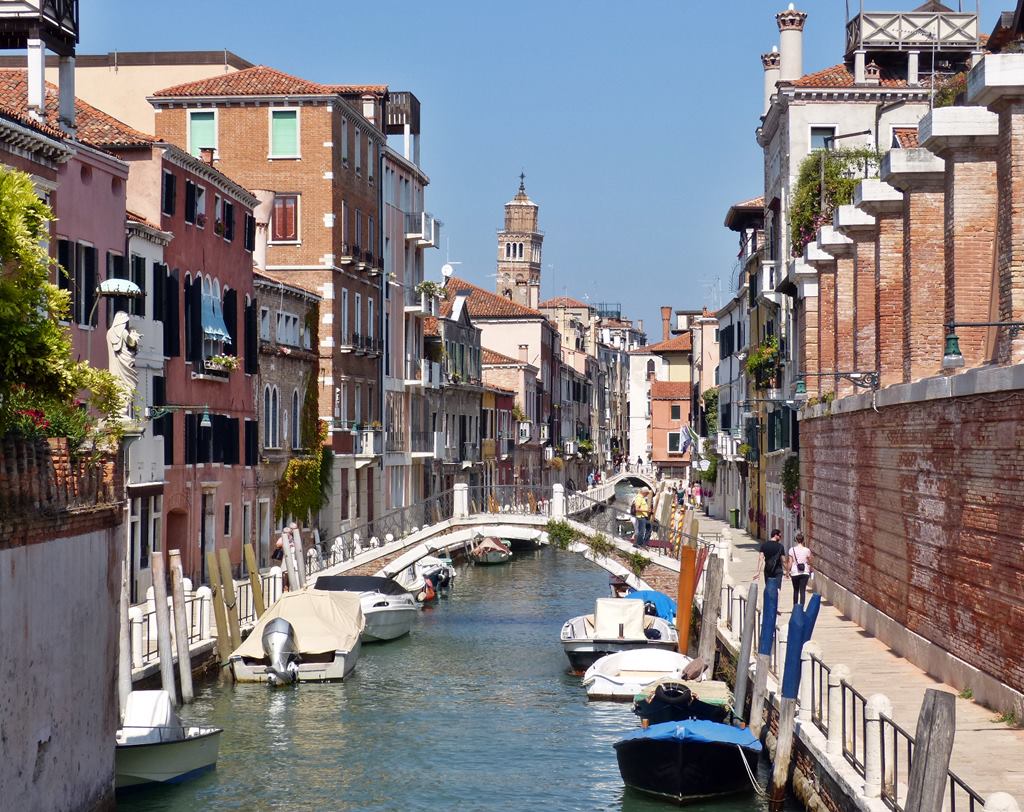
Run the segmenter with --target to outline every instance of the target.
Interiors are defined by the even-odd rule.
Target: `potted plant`
[[[424,280],[417,284],[414,289],[416,292],[429,298],[444,298],[445,293],[445,289],[440,283],[429,280]]]
[[[757,389],[762,389],[770,387],[775,380],[779,357],[779,345],[778,338],[774,335],[768,337],[752,350],[746,359],[745,366],[746,373],[754,380]]]
[[[205,359],[204,364],[207,368],[229,372],[238,369],[240,362],[237,356],[222,354],[217,354]]]
[[[220,219],[216,219],[214,227],[215,234],[219,236],[223,236],[225,231],[225,227],[224,222]]]

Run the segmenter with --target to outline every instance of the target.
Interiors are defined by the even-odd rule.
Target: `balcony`
[[[385,435],[385,450],[389,453],[405,453],[409,451],[409,443],[404,431],[389,429]]]
[[[462,443],[459,461],[463,463],[475,463],[480,461],[480,447],[478,443],[466,441]]]
[[[437,220],[429,212],[406,213],[405,236],[406,241],[413,241],[420,247],[438,247],[440,240],[440,234],[442,225],[441,221]]]
[[[348,242],[343,242],[341,245],[341,252],[338,258],[339,265],[349,265],[353,263],[358,253],[358,246],[354,247]]]
[[[739,454],[738,449],[743,441],[742,437],[732,433],[726,432],[719,432],[716,436],[716,452],[724,459],[728,461],[742,461],[743,457]]]
[[[354,434],[355,444],[355,455],[359,457],[370,457],[379,456],[382,452],[382,432],[378,429],[363,429],[358,431]]]
[[[444,433],[425,430],[411,432],[411,451],[413,457],[445,459]]]
[[[442,375],[441,364],[427,359],[407,359],[405,371],[405,385],[411,387],[438,388],[442,381]]]
[[[411,315],[423,317],[436,317],[438,314],[439,302],[439,297],[418,292],[414,289],[406,291],[404,311],[407,315]]]
[[[936,11],[918,11],[906,13],[882,12],[861,13],[847,23],[846,40],[847,56],[851,56],[857,50],[903,52],[910,50],[931,51],[936,48],[939,52],[959,51],[965,54],[979,48],[978,19],[974,13],[956,13]]]

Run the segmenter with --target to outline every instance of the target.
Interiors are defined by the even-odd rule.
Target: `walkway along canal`
[[[508,566],[462,567],[451,597],[422,612],[410,636],[396,642],[365,646],[353,678],[344,684],[307,684],[281,690],[209,682],[199,689],[196,703],[183,711],[186,716],[225,728],[218,770],[185,785],[155,789],[119,799],[121,810],[359,810],[366,812],[449,809],[471,812],[497,810],[630,810],[634,812],[670,808],[623,789],[611,744],[638,724],[626,705],[588,702],[579,678],[569,676],[558,636],[563,620],[592,608],[594,599],[608,593],[608,574],[579,555],[547,548],[516,555]],[[753,812],[764,807],[753,796],[691,809],[701,812]]]

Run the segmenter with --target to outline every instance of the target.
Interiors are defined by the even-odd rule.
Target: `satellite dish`
[[[454,268],[451,263],[447,263],[442,266],[441,270],[443,277],[447,278],[451,277],[454,273]]]

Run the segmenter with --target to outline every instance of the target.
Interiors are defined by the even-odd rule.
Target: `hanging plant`
[[[778,338],[773,335],[768,337],[750,352],[745,364],[746,374],[754,380],[756,388],[761,389],[766,388],[771,385],[775,377],[779,359],[779,345]]]
[[[707,437],[712,437],[718,433],[718,418],[719,392],[717,386],[706,390],[702,397],[704,405],[704,410],[706,431]]]
[[[520,422],[526,422],[528,419],[525,413],[517,402],[513,407],[512,412],[512,416],[515,421]]]
[[[788,457],[784,463],[781,478],[784,502],[787,508],[795,512],[799,511],[799,500],[800,478],[799,457],[794,455]]]
[[[581,439],[577,442],[579,453],[582,455],[590,455],[594,449],[593,442],[588,439]]]
[[[424,280],[417,284],[414,289],[417,292],[428,297],[445,298],[446,292],[444,286],[437,282],[428,280]]]

